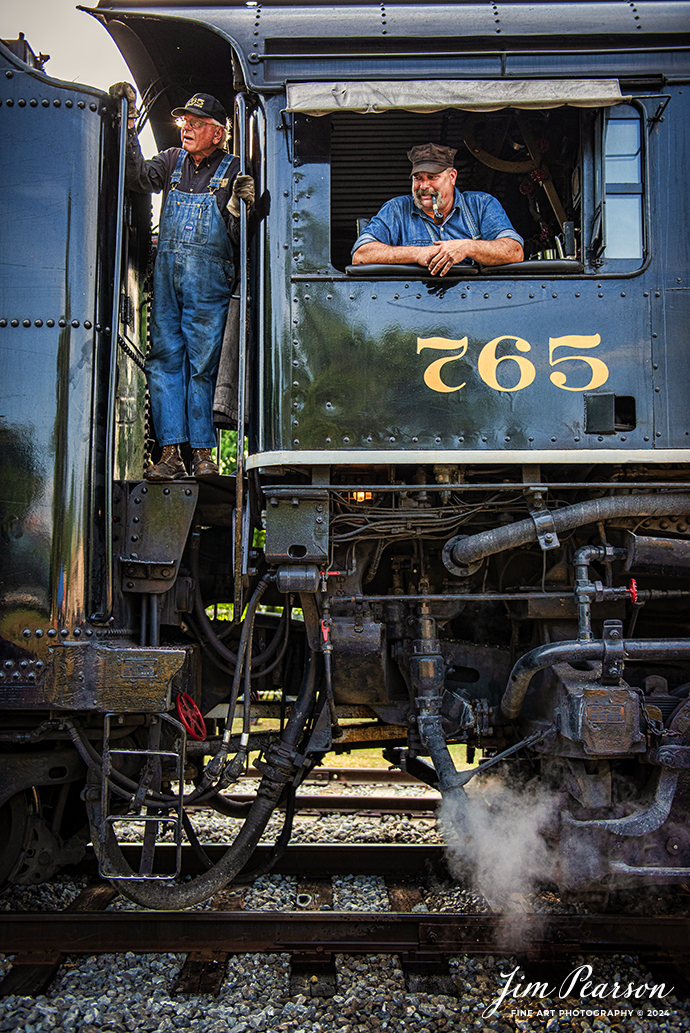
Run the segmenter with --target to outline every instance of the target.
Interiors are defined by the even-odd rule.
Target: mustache
[[[413,188],[412,192],[413,200],[417,207],[421,207],[421,199],[424,197],[431,197],[432,199],[436,199],[437,203],[441,201],[441,193],[438,191],[431,188]]]

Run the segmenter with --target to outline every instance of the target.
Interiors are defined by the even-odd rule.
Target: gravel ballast
[[[690,1029],[690,1011],[672,992],[661,1002],[648,999],[598,1001],[575,992],[568,998],[560,997],[556,988],[544,998],[508,998],[492,1015],[487,1012],[500,994],[508,974],[514,973],[510,987],[530,981],[521,977],[517,957],[449,958],[452,994],[408,991],[398,956],[336,955],[337,993],[332,999],[290,995],[289,955],[231,955],[219,996],[174,994],[173,987],[185,956],[180,954],[68,956],[46,996],[0,998],[0,1033],[110,1033],[187,1030],[197,1033],[366,1033],[387,1030],[408,1033],[511,1033],[515,1030],[578,1033],[588,1029],[626,1033],[669,1033]],[[439,843],[440,835],[432,817],[345,815],[297,816],[292,842]],[[86,879],[64,879],[33,888],[12,887],[0,897],[0,910],[56,911],[65,907],[83,889]],[[382,912],[390,908],[385,882],[380,876],[342,876],[333,879],[333,910]],[[465,886],[436,879],[419,884],[421,899],[414,911],[479,913],[490,909],[485,899]],[[658,984],[665,976],[653,976],[632,956],[572,958],[572,969],[590,964],[593,984]],[[296,911],[298,880],[293,876],[269,875],[257,880],[244,894],[244,910]],[[205,842],[226,842],[232,821],[208,811],[195,815],[195,824]],[[577,911],[579,904],[563,905],[547,892],[529,902],[534,911]],[[630,900],[630,910],[654,913],[655,901],[638,897]],[[386,786],[386,792],[423,794],[427,790],[417,786]],[[282,824],[282,815],[273,818],[264,841],[272,843]],[[110,908],[135,909],[136,905],[117,897]],[[367,787],[339,787],[362,797]],[[8,970],[8,960],[0,957],[0,974]]]

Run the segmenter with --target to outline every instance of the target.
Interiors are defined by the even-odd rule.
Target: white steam
[[[541,787],[524,789],[518,793],[497,776],[480,783],[472,782],[467,788],[467,801],[447,799],[442,804],[439,818],[448,850],[448,866],[454,878],[469,879],[475,891],[485,897],[495,909],[507,914],[525,911],[524,903],[537,884],[553,880],[557,858],[544,839],[544,832],[553,827],[559,804],[558,797]]]

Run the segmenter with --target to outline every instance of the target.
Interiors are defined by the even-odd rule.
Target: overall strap
[[[186,151],[180,150],[176,165],[171,177],[170,184],[170,190],[174,190],[179,184],[182,174],[182,166]]]
[[[225,177],[227,171],[235,156],[227,153],[222,159],[209,185],[209,192],[213,193],[221,187],[223,178]]]
[[[459,200],[459,207],[466,223],[469,228],[472,239],[477,240],[481,237],[476,221],[471,212],[468,204],[464,198],[462,192],[458,191],[457,196]]]

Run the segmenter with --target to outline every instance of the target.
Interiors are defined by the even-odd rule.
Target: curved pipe
[[[514,666],[501,701],[501,709],[508,719],[518,718],[532,677],[538,672],[559,663],[578,663],[586,661],[603,661],[605,648],[603,640],[592,640],[578,641],[573,640],[542,645],[523,655]],[[616,647],[622,647],[625,660],[661,660],[690,659],[690,640],[625,640]]]
[[[590,500],[560,509],[554,509],[551,513],[556,531],[561,532],[580,526],[612,518],[639,516],[646,517],[690,513],[690,493],[616,496]],[[537,531],[533,520],[529,518],[514,524],[491,529],[468,538],[451,539],[447,550],[454,566],[465,567],[484,558],[537,540]]]

